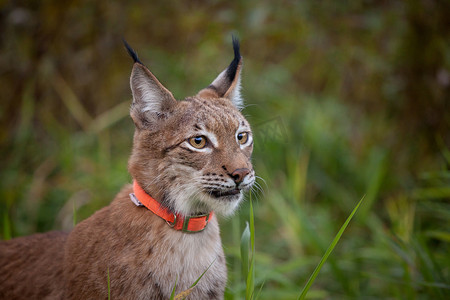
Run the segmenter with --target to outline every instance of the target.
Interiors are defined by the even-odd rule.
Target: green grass
[[[112,299],[111,298],[111,291],[110,276],[109,268],[108,266],[107,273],[107,286],[108,296],[108,300]]]
[[[134,127],[128,115],[130,96],[128,84],[131,62],[116,34],[124,35],[157,77],[178,98],[194,94],[209,83],[232,59],[230,39],[232,30],[240,36],[245,65],[242,79],[244,99],[248,105],[244,111],[253,127],[255,146],[253,161],[261,190],[256,191],[233,218],[220,220],[222,238],[230,272],[225,299],[296,299],[361,195],[366,196],[351,224],[321,269],[305,298],[313,299],[444,299],[450,292],[450,170],[450,155],[448,135],[448,108],[449,32],[444,25],[448,17],[446,4],[423,1],[377,2],[298,1],[278,6],[269,1],[250,0],[238,2],[212,2],[206,5],[185,2],[172,5],[157,1],[151,3],[71,6],[63,1],[59,4],[40,3],[32,8],[12,3],[6,8],[2,31],[0,70],[3,76],[0,85],[4,101],[0,109],[0,194],[1,238],[5,239],[55,229],[68,230],[110,202],[123,184],[131,181],[127,168]],[[23,13],[29,17],[15,19]]]
[[[250,206],[249,211],[250,213],[249,218],[250,224],[246,222],[246,226],[243,232],[241,239],[241,250],[240,248],[241,255],[242,273],[242,277],[246,284],[245,295],[245,299],[255,299],[255,259],[256,254],[255,247],[255,233],[254,216],[252,202],[252,195],[250,192],[250,200],[249,202]]]
[[[255,169],[265,182],[259,182],[264,191],[244,204],[239,214],[230,220],[220,220],[229,269],[229,281],[225,299],[297,299],[299,291],[314,271],[315,267],[354,204],[357,195],[367,192],[367,201],[361,205],[361,212],[322,268],[306,297],[312,299],[338,298],[343,299],[379,298],[444,299],[449,290],[449,224],[448,183],[447,161],[438,169],[424,172],[412,188],[386,193],[386,187],[393,184],[389,169],[394,159],[378,147],[365,146],[362,154],[352,157],[350,129],[337,111],[346,112],[346,108],[335,104],[331,99],[309,99],[300,115],[289,115],[287,107],[281,113],[285,133],[266,139],[265,144],[257,144],[262,127],[255,126]],[[3,203],[3,239],[58,227],[68,229],[111,200],[124,182],[129,182],[126,165],[132,127],[125,119],[104,130],[116,133],[113,140],[92,133],[68,132],[52,119],[47,132],[62,143],[57,148],[38,142],[33,134],[23,134],[14,142],[21,158],[8,160],[1,172],[8,175],[2,186],[2,196],[10,202]],[[255,213],[240,239],[250,212]],[[22,157],[29,157],[30,168],[22,165]],[[42,151],[32,156],[39,145],[43,146]],[[322,135],[332,129],[335,134]]]
[[[248,222],[242,234],[240,247],[242,270],[242,278],[246,279],[245,299],[258,299],[259,293],[255,298],[255,258],[256,254],[255,249],[255,238],[254,215],[252,201],[250,192],[250,203],[249,214],[250,226]],[[362,204],[364,197],[357,204],[336,235],[328,248],[306,283],[301,293],[297,299],[301,300],[305,299],[310,288],[333,250],[337,245],[345,230],[360,206]],[[263,283],[261,286],[260,292],[262,291]]]
[[[312,299],[338,298],[343,299],[379,298],[444,299],[449,290],[449,203],[443,199],[448,198],[448,160],[438,169],[424,172],[412,188],[386,193],[386,187],[395,183],[390,175],[393,159],[385,150],[366,144],[359,155],[352,154],[350,127],[340,116],[347,113],[345,106],[338,105],[331,99],[308,99],[299,115],[293,114],[288,106],[280,111],[284,132],[275,130],[275,135],[259,144],[260,132],[264,130],[265,123],[254,128],[256,146],[254,158],[255,169],[265,182],[260,181],[263,192],[252,195],[252,201],[245,202],[239,214],[230,220],[221,220],[221,228],[229,269],[229,281],[225,299],[297,299],[299,291],[305,284],[348,213],[353,207],[356,196],[366,192],[368,201],[362,204],[354,223],[324,265],[306,297]],[[3,238],[58,228],[69,229],[77,222],[89,216],[97,209],[107,204],[124,183],[130,180],[126,170],[126,162],[131,144],[130,132],[134,129],[126,118],[110,126],[100,133],[67,132],[55,119],[49,119],[48,131],[54,140],[61,141],[59,147],[53,147],[52,142],[38,143],[36,135],[24,133],[16,138],[14,146],[21,150],[16,153],[21,158],[8,160],[1,171],[8,176],[2,184],[2,196],[10,202],[3,202]],[[264,120],[265,114],[254,108],[253,114]],[[30,166],[26,167],[22,164],[23,157],[29,157]],[[240,226],[250,220],[247,230]],[[115,131],[114,139],[106,137]],[[36,155],[30,155],[42,147]]]
[[[187,298],[198,283],[207,272],[210,268],[215,262],[215,260],[213,260],[209,266],[203,272],[193,283],[187,290],[183,291],[178,294],[176,294],[176,289],[178,280],[178,276],[176,281],[177,282],[175,282],[171,293],[170,300],[181,300]]]
[[[346,228],[356,212],[361,204],[364,198],[359,201],[359,202],[346,220],[328,248],[317,266],[314,271],[311,275],[306,284],[298,298],[298,300],[304,300],[311,286],[315,280],[321,269],[327,260],[329,256],[338,243]]]

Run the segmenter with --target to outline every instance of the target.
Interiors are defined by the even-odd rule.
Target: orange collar
[[[133,183],[133,188],[134,194],[130,194],[131,199],[136,205],[140,206],[144,206],[158,216],[165,220],[168,225],[176,230],[180,230],[186,232],[193,233],[203,231],[206,227],[209,221],[213,215],[213,211],[208,214],[191,216],[185,216],[171,212],[170,210],[162,206],[159,202],[154,199],[143,190],[135,179]]]

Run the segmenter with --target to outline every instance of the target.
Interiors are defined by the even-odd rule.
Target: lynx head
[[[130,81],[133,98],[130,113],[135,125],[135,131],[133,149],[129,162],[129,171],[132,176],[147,193],[174,212],[186,215],[208,212],[212,210],[223,215],[230,215],[242,200],[244,191],[250,189],[256,179],[251,162],[253,143],[250,125],[241,113],[243,103],[240,94],[240,73],[242,65],[238,41],[233,38],[234,58],[230,65],[207,87],[194,96],[178,101],[173,96],[139,60],[133,50],[126,45],[135,62],[133,68]]]

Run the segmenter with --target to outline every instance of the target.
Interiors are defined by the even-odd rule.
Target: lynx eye
[[[246,132],[242,132],[237,135],[237,137],[238,143],[242,145],[246,143],[248,140],[248,133]]]
[[[190,145],[197,149],[201,149],[205,147],[206,145],[206,138],[203,136],[196,136],[198,137],[193,137],[188,140]]]

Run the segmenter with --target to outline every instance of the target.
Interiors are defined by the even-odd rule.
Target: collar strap
[[[212,211],[208,214],[189,216],[185,216],[171,212],[170,210],[164,207],[157,201],[145,192],[139,185],[135,179],[133,183],[133,188],[134,194],[130,194],[131,199],[136,205],[140,206],[144,206],[158,216],[165,220],[168,225],[176,230],[192,233],[203,231],[206,227],[209,221],[213,215]]]

